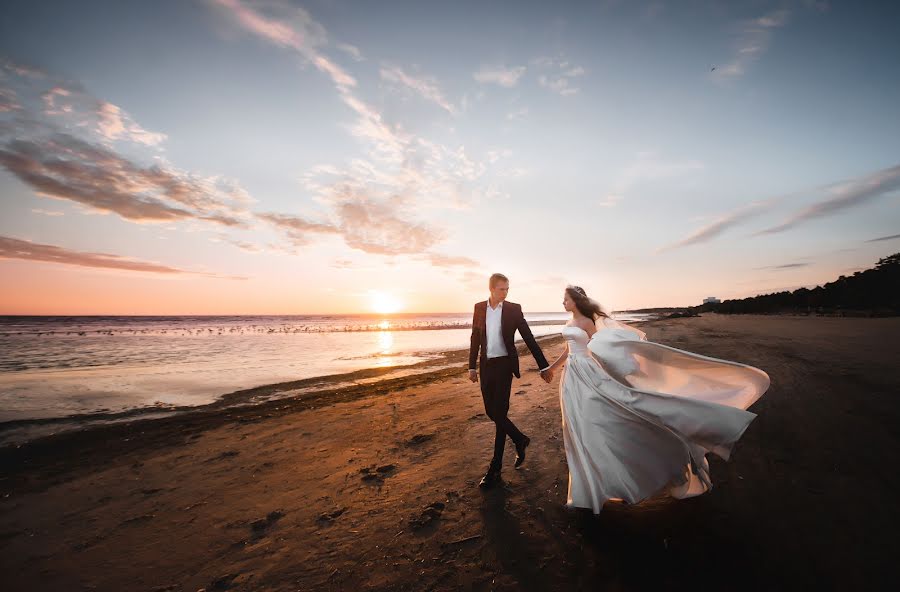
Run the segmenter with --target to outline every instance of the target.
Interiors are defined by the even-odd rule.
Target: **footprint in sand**
[[[416,434],[406,442],[406,445],[410,447],[417,446],[433,439],[436,434]]]
[[[317,518],[317,522],[324,524],[328,524],[332,523],[348,509],[345,507],[341,507],[331,512],[327,512],[322,514]]]
[[[236,456],[240,454],[240,452],[236,450],[229,450],[221,453],[217,456],[210,458],[203,462],[211,462],[227,458],[231,458]]]
[[[391,476],[396,469],[396,465],[392,464],[387,464],[376,467],[373,466],[361,468],[358,473],[362,474],[362,481],[374,484],[380,484],[384,482],[385,477]]]
[[[414,530],[419,530],[431,524],[440,517],[446,505],[442,502],[435,502],[425,507],[419,515],[414,517],[409,521],[410,527]]]
[[[256,538],[264,536],[272,525],[285,515],[283,511],[279,510],[274,510],[268,514],[263,518],[257,519],[250,523],[250,527],[253,534]]]

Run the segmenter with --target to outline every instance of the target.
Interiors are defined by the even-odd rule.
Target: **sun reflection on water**
[[[381,367],[391,366],[395,364],[391,356],[394,343],[393,334],[389,331],[380,331],[378,334],[378,348],[380,356],[378,360],[377,365]],[[379,324],[380,327],[385,328],[390,324],[386,321]]]

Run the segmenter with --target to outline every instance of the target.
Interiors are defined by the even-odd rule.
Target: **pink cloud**
[[[14,259],[52,263],[102,269],[109,269],[169,275],[176,274],[196,274],[214,277],[221,277],[214,274],[188,271],[159,264],[105,253],[99,253],[70,250],[54,245],[35,243],[5,236],[0,236],[0,259]],[[229,279],[247,279],[236,277],[229,277]]]

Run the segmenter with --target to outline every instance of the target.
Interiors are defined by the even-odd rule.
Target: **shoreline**
[[[365,369],[352,372],[257,386],[224,394],[211,404],[166,409],[144,408],[117,414],[89,414],[68,417],[13,421],[0,423],[0,439],[7,442],[0,446],[0,474],[14,475],[31,461],[18,462],[32,454],[34,459],[50,457],[60,448],[67,449],[82,448],[89,454],[104,454],[103,442],[109,437],[131,444],[124,447],[129,450],[158,446],[160,441],[172,437],[177,430],[188,436],[234,421],[248,423],[274,417],[388,394],[443,381],[462,374],[468,358],[468,348],[439,352],[440,358],[405,366]],[[13,441],[4,434],[35,425],[52,426],[68,423],[73,423],[71,428],[55,433],[43,434],[21,441]],[[536,338],[544,349],[562,344],[563,336],[555,334]],[[531,356],[523,341],[517,343],[520,356]],[[249,403],[251,398],[270,397],[279,393],[288,393],[282,396]],[[119,438],[137,433],[141,438]],[[534,369],[523,369],[523,376]],[[98,422],[83,425],[83,421]],[[422,371],[409,373],[414,368]],[[402,376],[388,376],[398,373]]]
[[[5,448],[71,432],[97,429],[108,426],[181,417],[196,413],[213,413],[246,407],[257,408],[264,404],[296,399],[295,404],[314,402],[315,408],[330,400],[339,401],[344,400],[342,393],[364,391],[366,387],[385,382],[403,388],[404,383],[419,384],[444,375],[445,371],[454,369],[467,361],[468,347],[429,353],[430,358],[413,364],[384,367],[371,367],[343,373],[311,377],[291,381],[258,385],[221,394],[213,402],[194,406],[149,406],[111,413],[102,412],[43,418],[15,419],[0,423],[0,452]],[[542,344],[562,340],[558,333],[535,338]],[[520,339],[517,343],[520,353],[527,352]],[[47,432],[59,426],[63,431]]]

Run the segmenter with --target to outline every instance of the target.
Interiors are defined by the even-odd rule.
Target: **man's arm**
[[[481,345],[481,331],[477,323],[477,304],[473,313],[472,330],[470,340],[469,363],[469,370],[470,378],[473,382],[477,381],[476,363]]]
[[[519,332],[536,361],[541,372],[543,372],[550,366],[545,357],[541,349],[537,343],[520,308],[520,317],[517,326]]]

